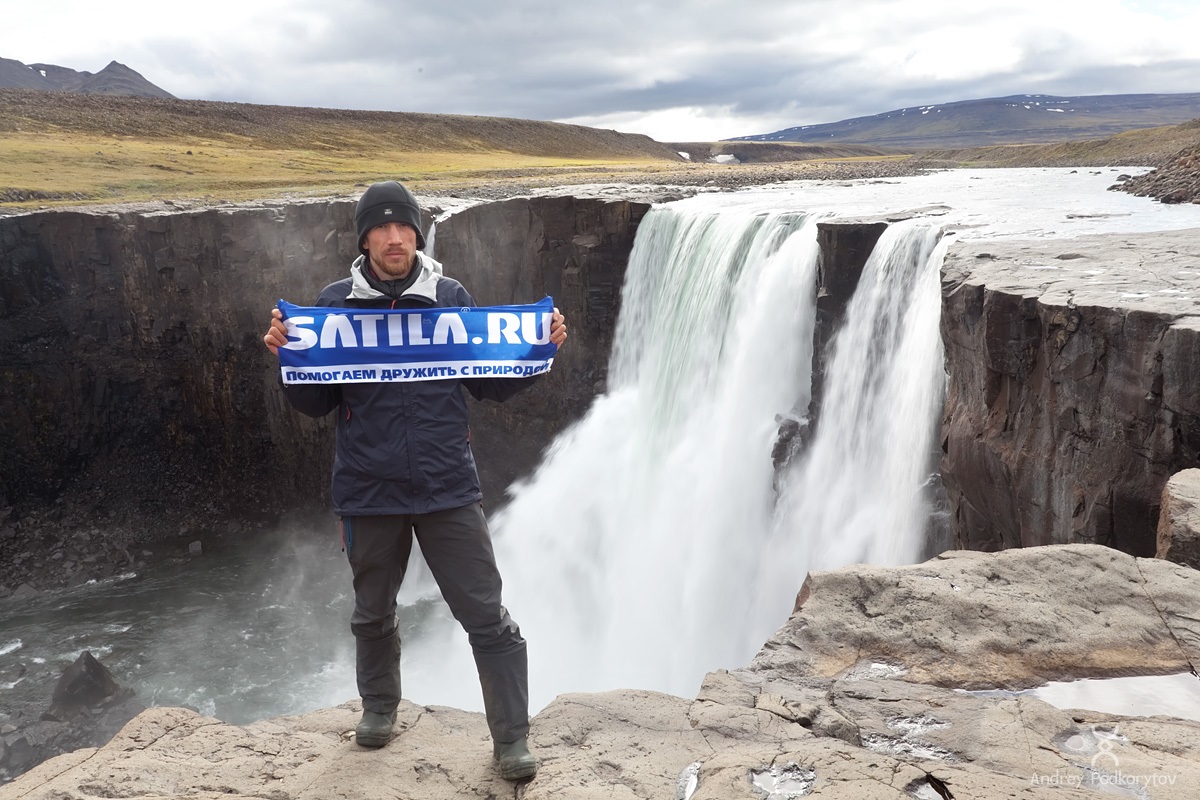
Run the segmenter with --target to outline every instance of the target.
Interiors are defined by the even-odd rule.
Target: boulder
[[[1163,490],[1158,532],[1156,557],[1200,569],[1200,469],[1188,469],[1175,474],[1167,482]]]
[[[0,731],[0,780],[17,775],[54,756],[84,748],[99,746],[110,740],[123,726],[146,708],[136,697],[134,691],[120,686],[106,668],[86,650],[61,675],[54,689],[51,706],[36,719],[30,720],[28,713],[14,718],[16,724],[5,724]]]
[[[64,670],[54,689],[52,699],[52,710],[67,712],[80,707],[95,705],[100,703],[119,692],[121,688],[108,670],[88,651],[83,651],[73,664]]]

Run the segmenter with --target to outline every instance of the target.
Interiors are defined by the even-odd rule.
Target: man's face
[[[408,225],[397,222],[390,222],[372,227],[365,236],[370,263],[376,273],[381,279],[392,280],[406,278],[414,263],[417,246],[416,231]]]

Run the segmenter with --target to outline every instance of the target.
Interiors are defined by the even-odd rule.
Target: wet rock
[[[194,541],[189,544],[188,549],[189,555],[194,556],[202,555],[203,549],[203,544],[199,541]]]
[[[7,775],[16,775],[28,769],[38,762],[38,753],[26,736],[19,734],[11,734],[3,739],[3,761],[0,761],[0,769]]]
[[[820,255],[812,361],[811,397],[806,408],[793,408],[792,417],[782,419],[772,454],[776,475],[800,454],[815,435],[820,421],[820,409],[824,394],[825,368],[830,355],[828,349],[834,335],[843,322],[845,311],[855,291],[868,258],[889,223],[878,220],[818,222],[818,241]]]
[[[0,753],[0,776],[15,776],[54,756],[83,748],[97,747],[108,741],[128,722],[145,709],[145,705],[138,701],[131,689],[121,687],[102,664],[85,650],[73,664],[65,669],[55,687],[49,708],[34,720],[27,714],[0,730],[6,748]]]
[[[97,704],[117,693],[121,689],[110,672],[88,651],[84,651],[71,666],[65,669],[54,689],[51,708],[66,711],[76,707],[85,707]]]
[[[1168,481],[1163,490],[1160,521],[1158,531],[1156,557],[1200,569],[1200,469],[1188,469],[1175,474]]]

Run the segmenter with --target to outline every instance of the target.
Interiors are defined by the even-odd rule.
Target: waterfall
[[[761,551],[754,619],[747,647],[755,647],[774,631],[808,570],[829,569],[856,563],[891,565],[912,563],[920,559],[933,490],[938,481],[935,448],[945,383],[944,361],[940,333],[940,269],[946,246],[937,228],[912,221],[889,226],[870,255],[840,332],[831,343],[825,391],[815,435],[805,454],[786,469],[769,544]]]
[[[437,222],[437,217],[431,220],[428,232],[425,236],[426,244],[422,251],[431,258],[436,258],[435,253]]]
[[[508,605],[530,643],[531,703],[534,712],[561,692],[637,687],[691,696],[707,670],[744,665],[785,618],[809,566],[833,566],[845,559],[893,563],[916,560],[927,509],[923,489],[941,393],[937,232],[909,222],[887,230],[865,270],[827,373],[823,416],[809,450],[787,471],[777,496],[772,455],[781,416],[809,405],[817,266],[816,217],[796,212],[692,211],[665,206],[653,209],[641,223],[627,271],[607,387],[583,419],[555,439],[534,475],[511,491],[511,503],[491,520]],[[413,677],[436,682],[439,701],[478,708],[478,690],[461,632],[447,625],[430,661]]]

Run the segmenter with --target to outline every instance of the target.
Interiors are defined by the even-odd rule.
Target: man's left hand
[[[560,347],[567,337],[567,329],[564,315],[560,313],[559,308],[554,308],[550,332],[550,342]]]

